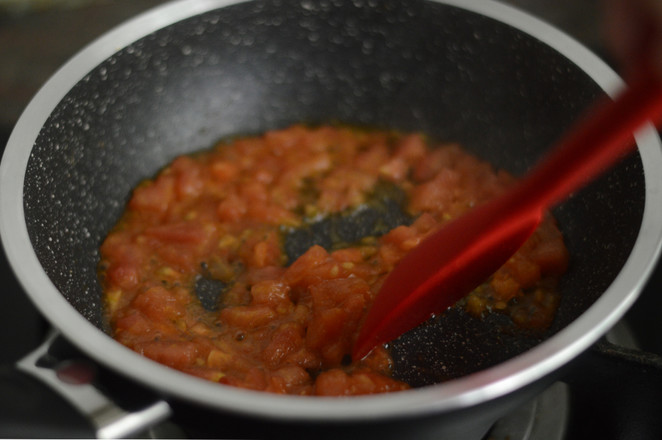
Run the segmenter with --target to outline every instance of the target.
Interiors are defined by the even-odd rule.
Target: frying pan
[[[416,387],[401,393],[344,399],[279,396],[214,385],[150,361],[111,340],[101,318],[101,293],[96,271],[99,245],[122,211],[132,188],[178,155],[206,148],[228,136],[257,133],[299,122],[321,123],[330,121],[424,132],[436,139],[454,141],[484,159],[515,174],[523,174],[598,96],[615,94],[624,84],[604,62],[572,39],[544,23],[513,8],[487,0],[397,1],[292,0],[239,2],[224,0],[175,1],[139,16],[91,43],[57,72],[28,105],[12,133],[0,166],[0,233],[10,264],[29,297],[63,337],[102,368],[163,399],[147,409],[159,412],[152,420],[168,415],[168,407],[182,402],[204,415],[207,427],[239,420],[268,424],[271,438],[275,432],[296,436],[311,426],[324,427],[326,433],[394,435],[408,432],[413,423],[431,436],[481,436],[495,419],[544,388],[575,358],[603,335],[635,301],[658,257],[662,235],[662,156],[658,134],[650,127],[635,134],[639,150],[598,181],[573,196],[555,211],[571,255],[571,266],[562,283],[563,298],[554,324],[544,335],[522,335],[498,318],[475,320],[454,309],[396,340],[391,346],[397,375]],[[51,342],[18,366],[23,370],[42,371],[55,343]],[[132,428],[111,433],[135,434],[135,417]]]

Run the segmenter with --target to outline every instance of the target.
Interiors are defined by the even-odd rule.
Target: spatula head
[[[394,339],[430,318],[433,314],[442,312],[483,282],[512,256],[530,236],[541,221],[542,213],[537,209],[512,210],[516,197],[510,197],[495,200],[477,208],[451,222],[427,238],[407,255],[394,269],[384,282],[363,324],[352,354],[354,359],[363,358],[376,346]]]

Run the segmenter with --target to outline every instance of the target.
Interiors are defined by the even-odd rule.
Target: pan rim
[[[245,2],[230,0],[176,0],[148,11],[107,32],[84,48],[53,75],[38,92],[22,114],[9,139],[0,168],[0,236],[9,261],[20,283],[42,314],[73,343],[97,361],[168,395],[218,409],[282,420],[363,420],[413,416],[457,410],[495,399],[535,382],[564,365],[585,350],[621,318],[636,299],[653,269],[662,245],[662,187],[659,170],[662,164],[660,139],[652,126],[643,129],[636,135],[646,180],[646,202],[640,231],[631,254],[619,275],[593,306],[572,323],[551,338],[523,354],[489,369],[442,384],[386,395],[355,397],[349,399],[279,396],[227,387],[220,389],[201,379],[194,378],[151,361],[120,345],[85,319],[63,297],[44,272],[31,245],[23,212],[23,183],[31,149],[42,127],[52,111],[71,88],[101,62],[129,44],[167,25],[211,10]],[[497,20],[536,38],[565,56],[612,97],[624,85],[617,74],[593,53],[568,35],[537,18],[510,6],[490,0],[430,0],[478,13]]]

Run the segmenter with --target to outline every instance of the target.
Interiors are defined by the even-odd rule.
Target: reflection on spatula
[[[441,313],[484,281],[510,258],[530,236],[539,224],[545,211],[616,163],[634,148],[633,132],[649,120],[656,123],[662,122],[662,85],[657,77],[646,68],[641,72],[624,92],[613,101],[608,99],[598,103],[583,121],[565,137],[557,148],[510,191],[456,219],[427,238],[407,255],[387,277],[364,322],[352,353],[354,359],[362,358],[378,345],[392,340],[430,318],[432,314]]]

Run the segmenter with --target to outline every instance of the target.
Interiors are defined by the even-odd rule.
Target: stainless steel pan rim
[[[20,282],[35,304],[51,323],[81,349],[106,365],[166,394],[220,409],[284,420],[361,420],[444,412],[468,407],[508,394],[545,376],[567,363],[591,345],[623,316],[640,292],[658,257],[662,240],[662,150],[659,137],[652,126],[640,131],[636,136],[644,168],[646,187],[646,203],[640,233],[630,256],[618,277],[593,306],[571,324],[551,338],[528,352],[494,367],[469,376],[438,385],[392,394],[343,399],[278,396],[227,387],[219,387],[160,365],[142,357],[117,343],[81,316],[61,295],[43,270],[31,246],[23,212],[23,182],[32,147],[42,126],[54,108],[71,88],[98,64],[130,43],[163,27],[194,15],[241,2],[226,0],[178,0],[140,15],[104,35],[86,47],[60,69],[42,88],[24,111],[9,140],[0,169],[0,232],[8,258]],[[535,37],[563,54],[583,70],[612,97],[622,86],[621,80],[604,62],[576,41],[551,26],[514,8],[489,0],[435,0],[499,20]]]

